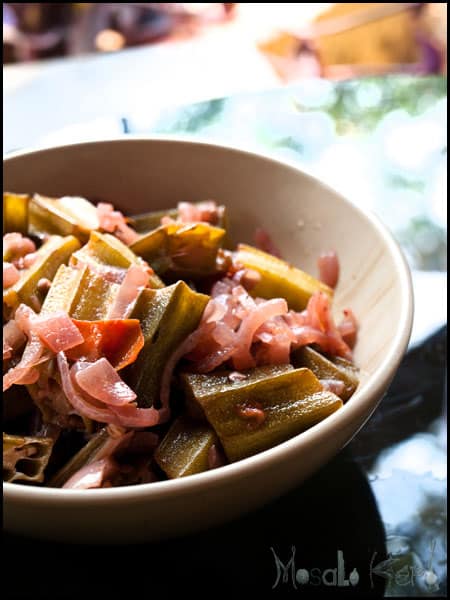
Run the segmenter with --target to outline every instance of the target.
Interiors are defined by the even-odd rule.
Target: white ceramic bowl
[[[389,385],[405,352],[411,331],[413,301],[410,273],[401,251],[385,227],[374,217],[363,212],[326,186],[291,166],[254,154],[211,144],[170,139],[131,138],[92,142],[16,154],[4,160],[4,191],[37,192],[50,195],[79,195],[111,202],[128,214],[174,206],[180,201],[215,199],[228,207],[235,240],[251,242],[255,226],[262,226],[268,230],[288,261],[315,275],[317,255],[323,250],[335,249],[339,256],[341,272],[334,305],[337,314],[348,305],[353,309],[361,324],[354,358],[362,373],[360,387],[343,408],[307,431],[274,448],[242,461],[208,472],[180,479],[129,487],[83,491],[50,489],[5,483],[4,488],[4,528],[13,532],[67,541],[92,542],[147,540],[176,535],[205,528],[252,510],[284,493],[305,479],[347,444],[370,417]],[[352,168],[349,164],[348,177],[352,177]]]

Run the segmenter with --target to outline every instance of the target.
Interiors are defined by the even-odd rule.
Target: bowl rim
[[[119,504],[124,501],[137,501],[147,498],[153,501],[177,494],[189,494],[198,493],[207,488],[220,487],[233,480],[243,478],[250,472],[254,473],[263,471],[293,457],[301,446],[317,437],[332,436],[335,426],[343,428],[357,421],[359,430],[369,418],[395,374],[407,348],[412,329],[414,303],[411,271],[401,248],[387,227],[374,213],[361,208],[324,182],[304,171],[294,160],[275,157],[268,152],[243,148],[190,135],[154,134],[149,135],[135,134],[126,134],[115,137],[48,145],[16,150],[3,156],[3,163],[25,156],[74,147],[142,142],[201,146],[242,155],[294,171],[332,194],[353,210],[375,230],[383,241],[393,260],[400,283],[402,310],[396,331],[389,349],[377,370],[369,375],[362,390],[358,389],[343,407],[309,429],[269,449],[252,456],[219,468],[181,478],[137,485],[103,489],[73,490],[26,486],[4,482],[4,503],[43,505],[53,507],[63,504],[68,507],[89,505],[96,506]]]

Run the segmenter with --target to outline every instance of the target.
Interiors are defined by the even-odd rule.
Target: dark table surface
[[[74,546],[23,539],[5,532],[4,590],[9,598],[32,598],[150,597],[157,592],[263,594],[322,595],[364,597],[447,597],[446,483],[446,314],[444,292],[446,284],[446,224],[444,180],[446,173],[446,140],[443,132],[447,81],[440,79],[387,78],[340,83],[312,82],[266,93],[212,101],[169,111],[150,121],[136,115],[117,116],[126,132],[186,133],[276,154],[327,180],[360,205],[379,214],[400,242],[412,267],[416,297],[415,321],[411,345],[387,394],[366,426],[339,455],[301,486],[259,511],[216,529],[184,538],[133,546]],[[352,159],[355,176],[351,185],[341,171]]]
[[[9,598],[116,598],[151,597],[159,592],[208,593],[226,592],[261,594],[266,593],[365,597],[401,596],[446,597],[445,424],[445,394],[446,328],[442,328],[406,356],[388,393],[369,423],[346,449],[299,488],[253,514],[204,533],[157,543],[122,546],[79,546],[35,541],[4,533],[5,550],[3,570]],[[338,552],[342,553],[343,569],[339,579]],[[354,584],[343,585],[352,572]],[[308,584],[298,583],[307,574]]]

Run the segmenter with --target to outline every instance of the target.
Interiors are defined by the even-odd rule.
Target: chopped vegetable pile
[[[351,358],[358,327],[354,313],[348,308],[337,325],[332,314],[332,299],[340,275],[337,253],[329,249],[318,258],[318,278],[287,263],[267,232],[259,227],[255,232],[255,245],[232,244],[226,208],[210,200],[197,203],[180,202],[176,208],[126,218],[109,203],[93,203],[82,197],[51,198],[40,195],[3,193],[3,388],[4,394],[3,481],[72,489],[88,489],[140,484],[195,474],[240,460],[270,448],[298,434],[340,409],[358,387],[358,371]]]

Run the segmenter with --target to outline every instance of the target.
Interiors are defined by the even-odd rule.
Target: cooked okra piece
[[[42,483],[44,480],[44,471],[48,463],[53,448],[54,440],[50,438],[16,436],[3,433],[3,480],[7,482],[20,481],[31,483]]]
[[[72,197],[50,198],[35,193],[29,205],[29,231],[39,236],[51,234],[65,235],[73,235],[78,238],[83,242],[87,241],[90,231],[99,228],[99,222],[96,208],[92,203],[85,199],[80,197]]]
[[[133,251],[147,261],[162,278],[167,272],[170,276],[196,278],[209,275],[215,272],[217,253],[222,246],[225,236],[225,230],[205,223],[187,224],[175,223],[161,226],[145,235],[130,246]]]
[[[166,216],[176,220],[178,213],[177,209],[168,209],[166,210],[154,211],[137,215],[131,217],[130,223],[137,233],[143,234],[147,233],[157,228],[161,225],[161,219]]]
[[[145,342],[144,346],[135,362],[127,368],[126,381],[136,393],[139,406],[149,406],[157,405],[159,400],[162,375],[167,362],[181,343],[198,325],[204,309],[209,299],[206,295],[194,292],[182,281],[160,290],[143,289],[129,318],[140,320]]]
[[[97,231],[93,231],[90,235],[87,243],[75,254],[74,259],[79,259],[85,262],[93,262],[97,264],[117,267],[126,269],[133,264],[139,264],[139,258],[131,251],[129,247],[122,243],[119,239],[112,235],[107,233],[101,233]]]
[[[65,310],[71,317],[81,320],[94,321],[105,319],[118,292],[120,285],[109,281],[86,266],[79,268],[61,265],[55,277],[42,307],[41,314],[51,313],[60,310]]]
[[[113,283],[107,280],[102,276],[95,273],[88,268],[84,273],[79,285],[76,296],[70,311],[70,316],[76,319],[81,320],[95,321],[107,318],[110,309],[120,288],[119,284]]]
[[[143,265],[142,260],[127,246],[114,236],[110,234],[101,233],[97,231],[93,231],[90,236],[87,244],[74,254],[72,261],[75,264],[80,261],[86,264],[115,267],[121,269],[127,269],[132,265]],[[163,283],[155,273],[150,276],[150,285],[154,288],[160,288],[165,287]]]
[[[195,421],[185,416],[181,416],[174,422],[158,447],[154,456],[157,463],[169,478],[177,478],[205,471],[210,468],[209,459],[209,453],[213,445],[218,442],[216,434],[207,422]]]
[[[109,436],[106,428],[103,428],[96,433],[95,433],[87,443],[58,471],[51,477],[47,484],[50,487],[61,487],[79,470],[83,467],[95,461],[111,438]]]
[[[230,461],[236,461],[272,447],[309,428],[340,408],[343,404],[341,399],[331,392],[325,391],[316,376],[307,368],[294,369],[289,366],[262,367],[247,371],[245,379],[231,381],[228,372],[207,375],[193,374],[182,374],[182,380],[187,396],[201,405],[207,419],[216,432],[227,456]]]
[[[344,372],[349,378],[354,380],[356,387],[359,383],[359,374],[360,372],[358,367],[350,361],[342,357],[335,356],[328,357],[331,362],[335,364],[337,368]]]
[[[23,194],[3,193],[3,234],[10,232],[17,232],[26,235],[28,232],[28,217],[30,197],[29,195]]]
[[[73,236],[62,237],[56,235],[50,237],[36,252],[37,257],[33,264],[28,268],[21,271],[19,280],[12,286],[4,290],[3,297],[4,306],[13,310],[21,303],[25,303],[35,310],[40,310],[41,304],[45,296],[43,291],[39,289],[38,282],[42,279],[47,279],[52,280],[56,272],[61,264],[67,263],[70,257],[80,246],[79,241]]]
[[[130,221],[134,229],[139,233],[147,233],[154,229],[158,228],[161,224],[161,219],[167,216],[175,220],[177,219],[179,213],[177,208],[173,208],[171,209],[154,211],[133,216]],[[218,208],[218,215],[217,222],[210,223],[226,230],[228,225],[227,215],[225,206],[221,205]],[[200,203],[194,203],[194,206],[198,204]]]
[[[62,264],[58,269],[54,277],[52,284],[42,305],[41,314],[50,314],[61,310],[70,314],[75,307],[79,294],[79,287],[81,283],[86,277],[87,267],[78,269]]]
[[[232,375],[233,371],[222,370],[218,372],[206,375],[199,375],[186,370],[181,370],[178,377],[178,383],[184,393],[184,397],[187,414],[195,420],[204,420],[207,418],[202,404],[197,398],[197,394],[201,394],[201,390],[206,388],[205,381],[212,383],[215,394],[225,394],[236,388],[237,381],[234,381],[235,377]],[[236,379],[246,383],[246,385],[251,385],[269,377],[274,377],[288,372],[292,372],[295,368],[290,364],[283,364],[279,365],[269,365],[250,369],[239,374]]]
[[[333,295],[333,290],[325,284],[299,269],[280,259],[250,246],[243,244],[239,244],[235,256],[236,262],[259,273],[261,277],[260,281],[252,288],[250,293],[254,296],[262,297],[267,299],[280,297],[286,299],[290,308],[297,311],[305,309],[309,299],[315,292],[320,291],[325,292],[331,299]]]
[[[307,367],[321,380],[334,380],[341,381],[344,385],[342,392],[338,394],[344,402],[354,393],[359,383],[356,369],[349,361],[344,361],[346,366],[333,362],[309,346],[305,346],[297,349],[292,353],[291,357],[293,365],[297,367]]]

